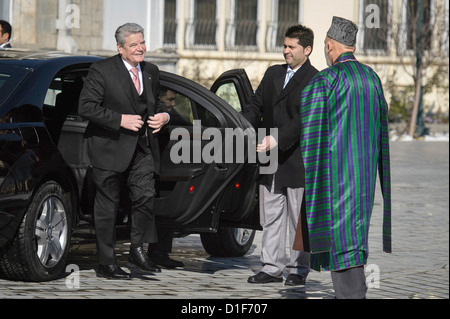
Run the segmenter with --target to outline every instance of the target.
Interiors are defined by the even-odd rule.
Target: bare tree
[[[360,43],[365,53],[370,56],[377,55],[389,56],[393,52],[397,61],[402,66],[402,70],[413,79],[414,87],[414,100],[409,123],[409,135],[415,136],[417,119],[423,123],[422,111],[422,94],[430,90],[431,86],[442,85],[442,74],[448,74],[449,65],[448,60],[449,55],[448,50],[448,25],[449,21],[448,0],[408,0],[404,1],[394,0],[390,1],[384,0],[364,0],[365,17],[363,35],[363,39]]]
[[[415,94],[413,107],[409,130],[409,136],[414,137],[416,130],[416,124],[420,115],[419,122],[423,122],[423,118],[421,114],[422,104],[423,88],[442,72],[448,72],[448,3],[446,7],[445,0],[407,0],[402,8],[402,20],[397,26],[396,30],[392,29],[392,36],[396,44],[396,51],[401,64],[405,71],[414,79]],[[422,135],[420,131],[418,135]]]

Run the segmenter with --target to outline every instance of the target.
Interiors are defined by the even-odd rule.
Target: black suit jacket
[[[300,119],[299,115],[300,105],[300,96],[302,91],[310,81],[318,72],[316,68],[312,66],[308,59],[295,74],[284,89],[283,88],[287,70],[287,64],[281,65],[276,65],[268,68],[260,84],[251,99],[251,103],[244,107],[243,115],[251,122],[256,129],[260,127],[268,129],[273,128],[278,128],[278,146],[279,150],[278,157],[278,169],[275,175],[275,184],[280,187],[300,188],[305,186],[304,167],[300,147]],[[273,175],[266,175],[261,177],[261,183],[265,185],[271,185]],[[271,131],[267,131],[268,136]]]
[[[159,100],[159,69],[155,65],[146,62],[140,63],[143,79],[144,92],[147,103],[142,106],[133,83],[120,55],[117,55],[97,62],[92,65],[80,96],[79,114],[90,121],[85,134],[85,145],[89,164],[100,169],[118,172],[123,172],[128,168],[138,143],[139,143],[144,151],[152,154],[155,166],[155,172],[159,175],[160,159],[158,143],[154,134],[148,129],[148,140],[143,131],[135,132],[120,128],[121,114],[134,114],[141,115],[144,122],[144,130],[148,128],[147,122],[148,116],[167,111],[166,107]]]

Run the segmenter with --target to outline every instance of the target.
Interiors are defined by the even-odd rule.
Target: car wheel
[[[220,257],[239,257],[245,255],[249,251],[254,239],[256,231],[251,229],[223,227],[220,227],[217,233],[201,233],[201,241],[206,252],[213,256]]]
[[[55,279],[63,272],[70,244],[72,218],[69,207],[68,201],[64,195],[64,190],[56,183],[51,181],[42,185],[35,193],[25,215],[15,239],[5,247],[0,250],[0,267],[3,273],[7,278],[15,280],[32,281],[46,281]]]

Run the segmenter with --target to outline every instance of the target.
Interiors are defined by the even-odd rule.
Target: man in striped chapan
[[[368,257],[368,239],[370,219],[374,202],[376,179],[378,169],[384,202],[383,233],[383,251],[391,253],[391,230],[390,163],[387,115],[388,109],[379,77],[372,69],[358,62],[354,55],[358,28],[353,22],[335,16],[325,39],[325,54],[329,67],[316,75],[302,93],[300,110],[301,132],[301,146],[305,169],[305,187],[307,228],[303,227],[308,236],[299,232],[301,220],[298,225],[294,250],[309,250],[311,254],[311,268],[317,270],[330,270],[336,298],[365,298],[367,290],[364,268]]]

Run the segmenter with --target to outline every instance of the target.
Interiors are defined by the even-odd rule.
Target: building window
[[[176,31],[177,27],[176,12],[176,0],[165,0],[164,15],[164,46],[169,47],[176,45]]]
[[[230,17],[227,22],[226,41],[226,46],[228,50],[244,50],[253,51],[257,50],[258,15],[258,0],[231,0],[230,3],[231,4]]]
[[[189,8],[189,16],[186,27],[186,48],[191,49],[216,49],[216,32],[217,28],[216,13],[216,0],[191,0]]]
[[[238,46],[256,46],[257,42],[256,40],[257,28],[257,0],[236,0],[235,14],[236,18],[235,22],[236,26],[236,33],[235,44]]]
[[[407,3],[406,13],[407,15],[407,50],[412,50],[416,47],[416,51],[422,52],[422,51],[431,49],[431,42],[433,34],[431,0],[422,0],[423,4],[423,7],[420,7],[420,0],[408,0]],[[420,26],[419,23],[419,17],[421,12],[422,14],[422,21]],[[416,43],[416,37],[420,40]]]
[[[197,0],[196,3],[195,14],[196,18],[194,22],[195,24],[195,44],[204,45],[216,45],[216,0]]]
[[[389,35],[391,23],[391,19],[392,5],[391,1],[381,0],[360,0],[360,24],[359,45],[363,52],[368,53],[375,51],[381,51],[387,54],[390,35]]]
[[[267,41],[266,48],[268,52],[279,52],[283,46],[286,32],[288,28],[299,23],[300,11],[300,0],[272,0],[272,8],[270,20],[268,24],[267,33]]]
[[[294,25],[298,24],[299,18],[299,0],[278,0],[278,22],[276,46],[283,46],[286,32],[288,28]]]

